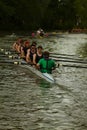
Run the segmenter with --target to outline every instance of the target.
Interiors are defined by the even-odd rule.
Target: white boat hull
[[[53,78],[52,74],[44,73],[42,73],[34,67],[30,65],[26,65],[28,64],[24,65],[20,65],[23,67],[29,69],[29,70],[37,75],[42,78],[51,83],[55,83],[55,79]],[[22,60],[22,64],[24,62],[25,64],[26,62]]]

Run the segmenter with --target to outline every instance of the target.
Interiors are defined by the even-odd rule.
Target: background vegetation
[[[47,29],[50,30],[56,29],[57,30],[70,30],[73,28],[87,28],[87,13],[86,15],[87,9],[87,1],[85,0],[0,0],[0,29],[3,30],[34,30],[40,27],[47,30]]]

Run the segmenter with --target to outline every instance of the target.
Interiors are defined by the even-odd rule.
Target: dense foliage
[[[40,27],[42,27],[45,29],[60,29],[64,30],[69,29],[67,30],[74,28],[87,28],[87,17],[86,13],[87,8],[87,4],[86,0],[0,0],[0,29],[3,30],[14,30],[12,29],[19,30],[29,30],[36,29]]]

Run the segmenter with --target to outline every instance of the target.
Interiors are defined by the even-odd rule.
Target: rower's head
[[[31,45],[30,50],[32,51],[30,52],[35,52],[36,50],[36,46],[35,45]]]
[[[41,52],[42,52],[43,48],[40,44],[37,48],[38,51]]]
[[[30,40],[29,42],[28,40],[24,42],[24,46],[26,47],[30,47]]]
[[[19,38],[16,43],[19,45],[22,45],[24,41],[22,41],[24,40]]]
[[[35,45],[37,45],[36,41],[33,41],[31,45],[37,46]]]
[[[36,48],[38,49],[42,49],[44,48],[40,45]]]
[[[49,58],[49,52],[48,51],[44,51],[43,56],[46,60],[47,59]]]

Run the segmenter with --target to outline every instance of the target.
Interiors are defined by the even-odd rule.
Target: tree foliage
[[[40,27],[42,27],[45,29],[71,29],[74,27],[83,28],[87,28],[87,17],[86,13],[87,8],[87,4],[86,0],[45,0],[47,1],[43,0],[0,0],[0,29],[11,30],[15,29],[22,30],[29,30],[36,29]]]

